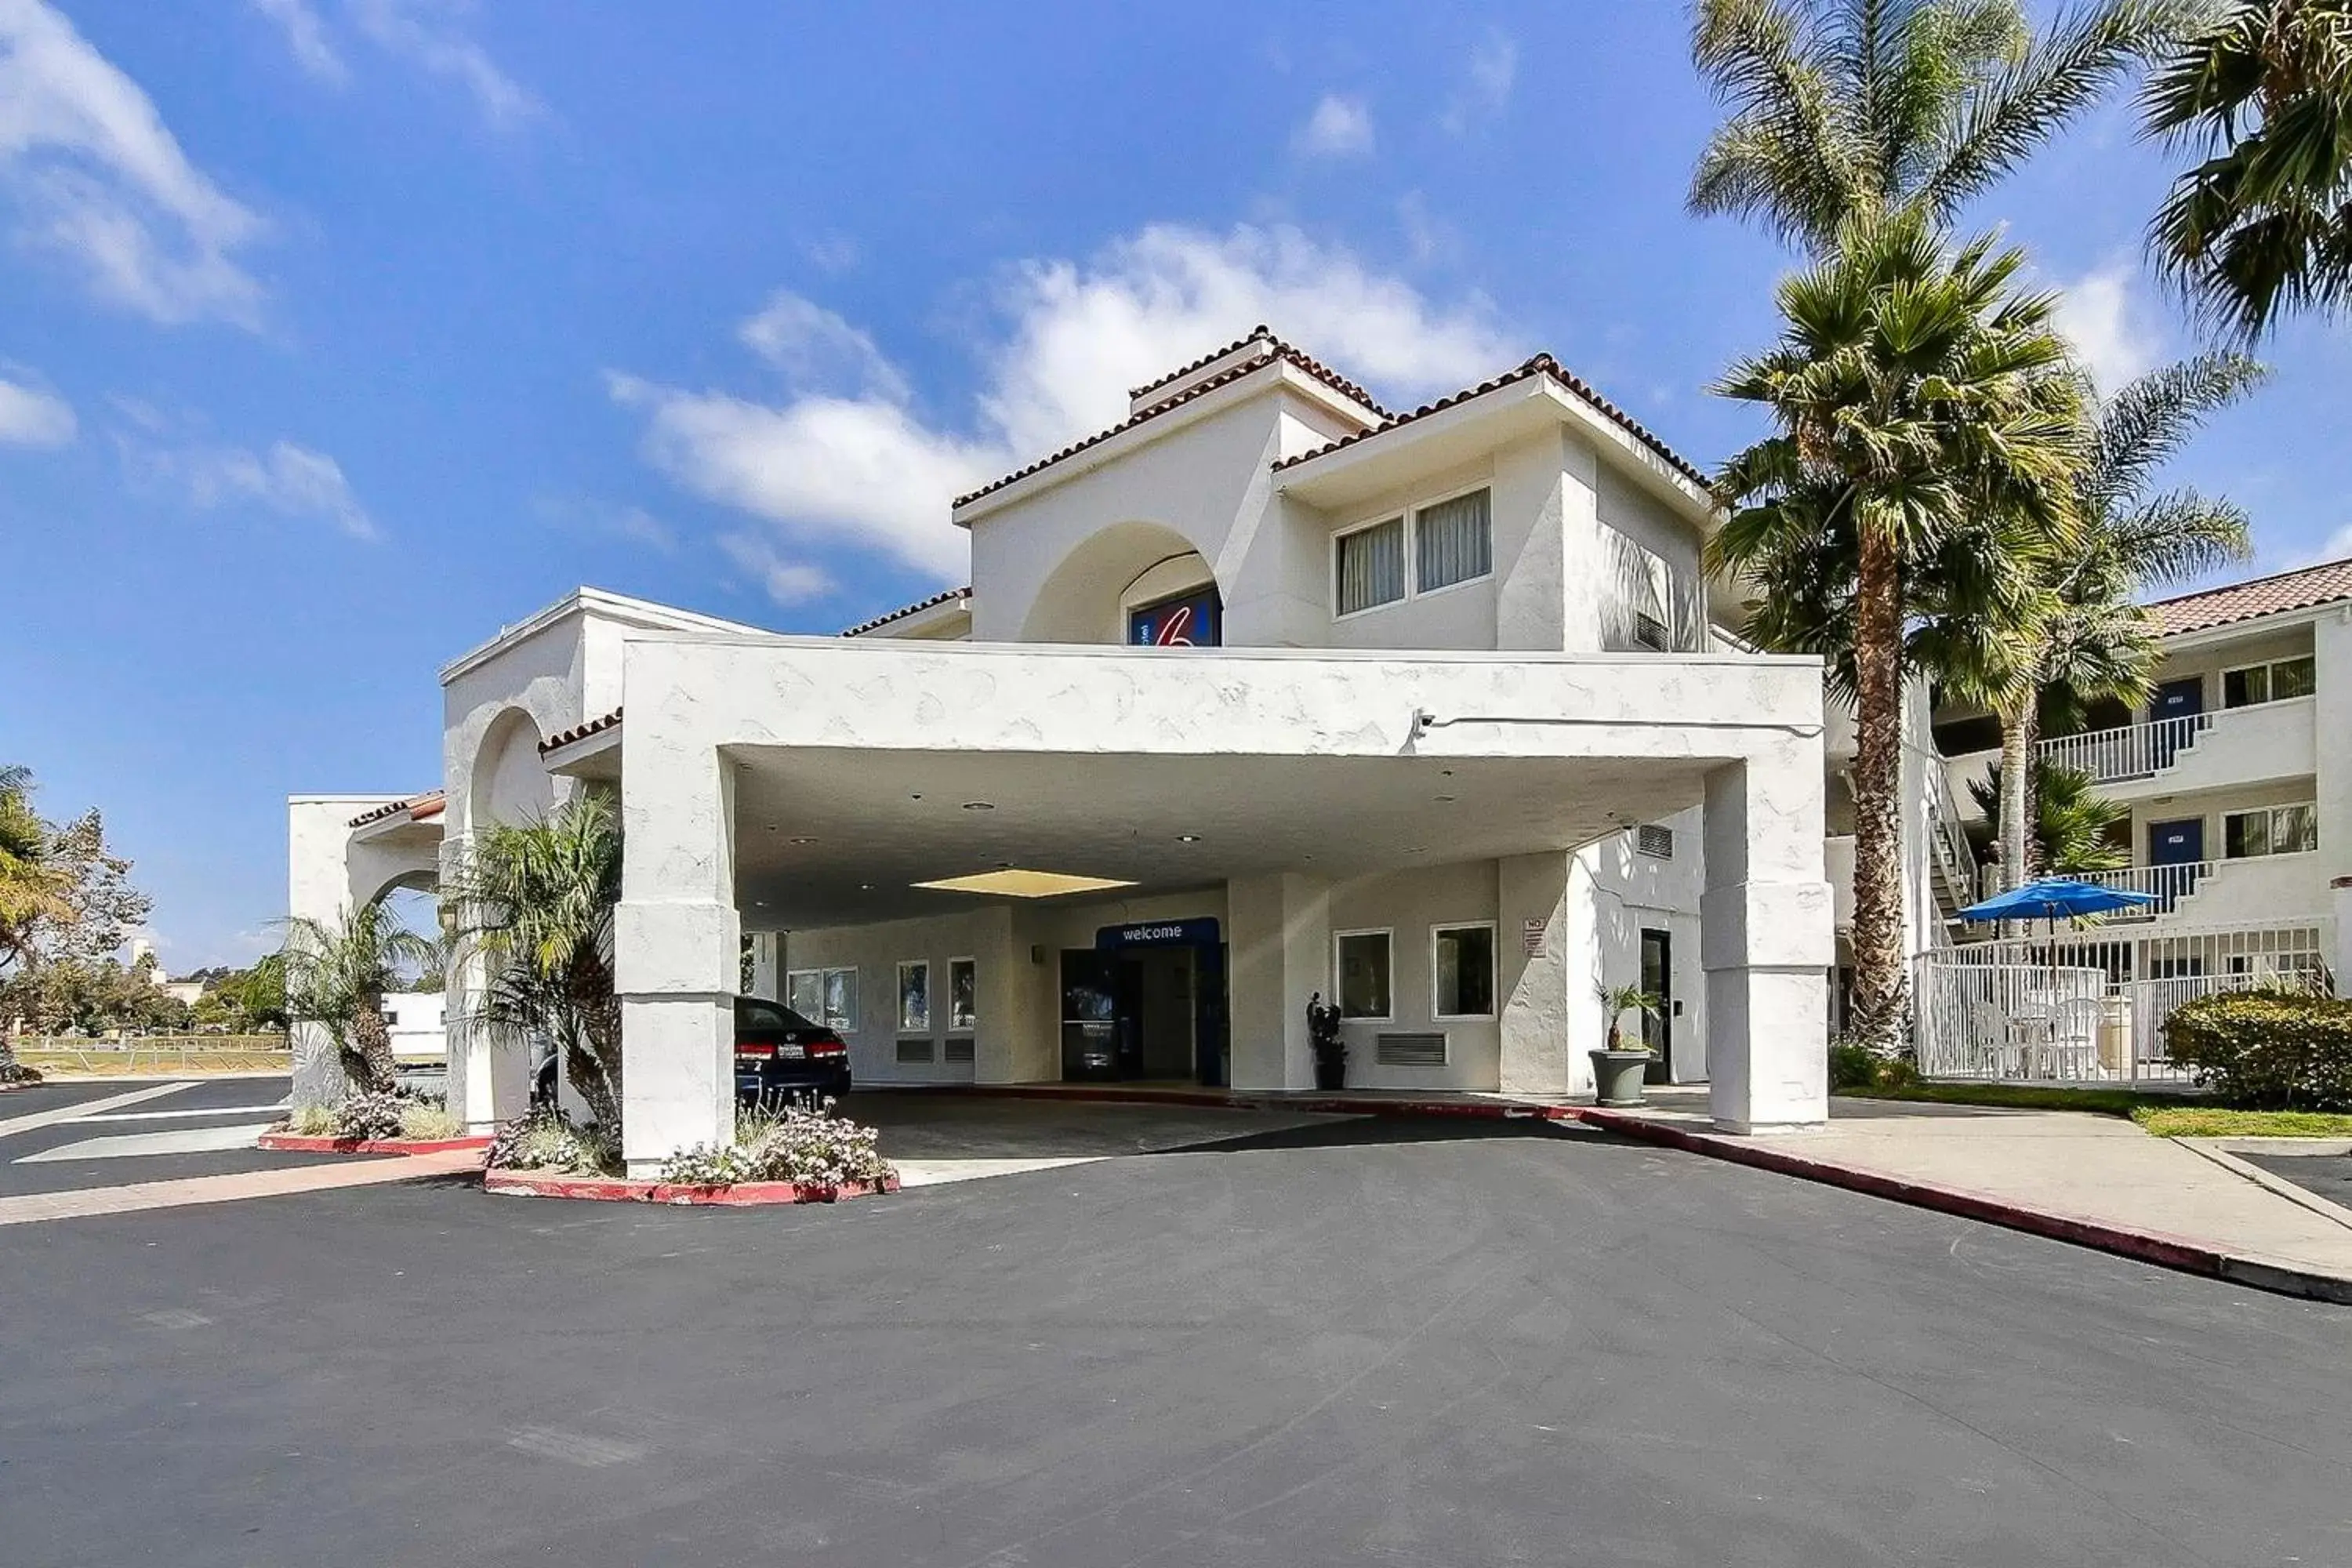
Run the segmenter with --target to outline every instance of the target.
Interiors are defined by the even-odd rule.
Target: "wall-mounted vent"
[[[1645,857],[1661,859],[1672,859],[1675,855],[1675,837],[1672,829],[1659,825],[1641,825],[1636,831],[1636,850]]]
[[[901,1064],[929,1064],[934,1058],[933,1043],[929,1038],[900,1038],[896,1043],[896,1060]]]
[[[975,1043],[972,1037],[949,1037],[944,1043],[943,1061],[950,1064],[961,1063],[969,1064],[975,1061]]]
[[[1670,646],[1669,628],[1663,621],[1644,613],[1636,615],[1633,641],[1640,647],[1654,651],[1668,651]]]
[[[1381,1033],[1376,1037],[1375,1060],[1381,1066],[1412,1067],[1444,1066],[1447,1059],[1447,1036],[1442,1032],[1421,1033]]]

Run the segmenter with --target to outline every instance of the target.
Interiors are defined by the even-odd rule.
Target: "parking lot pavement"
[[[1266,1131],[1205,1147],[833,1205],[745,1212],[506,1200],[423,1184],[0,1230],[0,1321],[10,1325],[0,1398],[0,1510],[9,1568],[277,1568],[336,1561],[508,1564],[876,1563],[908,1568],[1135,1564],[1744,1564],[1748,1568],[2345,1563],[2345,1456],[2352,1451],[2352,1310],[2259,1294],[1857,1194],[1581,1131],[1371,1120]]]
[[[1177,1150],[1241,1137],[1348,1120],[1340,1118],[1166,1104],[1123,1104],[883,1090],[854,1092],[840,1109],[844,1114],[878,1129],[881,1147],[908,1186],[929,1185]]]
[[[279,1078],[46,1083],[0,1097],[0,1198],[179,1178],[271,1170],[350,1159],[342,1155],[292,1155],[261,1152],[252,1146],[257,1131],[281,1118],[290,1079]]]

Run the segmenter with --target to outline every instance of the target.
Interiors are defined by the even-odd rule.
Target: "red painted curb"
[[[2180,1271],[2307,1299],[2352,1304],[2352,1280],[2227,1253],[2193,1240],[2031,1208],[1978,1193],[1907,1181],[1811,1158],[1741,1139],[1697,1132],[1644,1117],[1580,1106],[1562,1108],[1577,1120],[1625,1136],[2032,1234]]]
[[[721,1186],[685,1185],[646,1180],[494,1170],[485,1173],[484,1190],[492,1194],[619,1202],[639,1202],[688,1206],[754,1206],[829,1202],[900,1191],[900,1181],[895,1174],[881,1184],[850,1183],[834,1186],[771,1182],[742,1183]]]
[[[266,1131],[257,1140],[257,1146],[266,1151],[283,1152],[419,1155],[473,1149],[488,1149],[493,1138],[488,1134],[467,1135],[450,1139],[420,1141],[342,1139]]]

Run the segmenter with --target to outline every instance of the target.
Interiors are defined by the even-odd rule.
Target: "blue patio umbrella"
[[[1961,918],[1973,921],[2036,919],[2051,920],[2106,912],[2158,903],[2156,896],[2063,878],[2040,879],[1961,910]]]

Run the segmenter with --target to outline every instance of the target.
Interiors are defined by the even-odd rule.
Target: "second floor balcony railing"
[[[2197,713],[2116,728],[2052,738],[2040,742],[2039,751],[2042,761],[2086,774],[2095,784],[2150,777],[2169,766],[2179,754],[2190,749],[2214,722],[2215,714]]]

